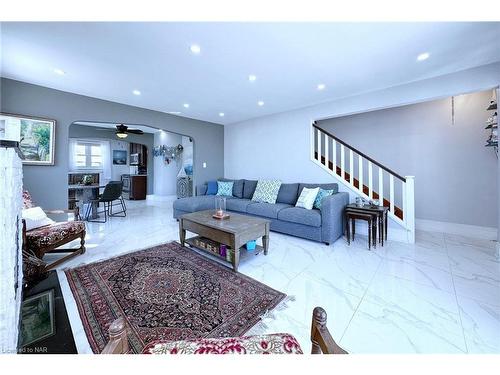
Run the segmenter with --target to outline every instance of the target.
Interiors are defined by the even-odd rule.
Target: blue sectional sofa
[[[276,204],[258,203],[251,200],[257,184],[257,180],[234,180],[220,179],[228,181],[234,181],[233,190],[233,197],[227,197],[226,210],[248,215],[262,217],[271,221],[270,230],[329,244],[332,243],[342,235],[344,227],[343,218],[344,207],[350,202],[348,193],[338,191],[337,183],[321,184],[289,183],[281,184]],[[183,214],[215,208],[215,195],[206,195],[207,185],[202,185],[197,188],[197,196],[179,199],[173,202],[173,216],[177,219]],[[318,186],[323,189],[334,190],[335,194],[326,197],[322,200],[321,209],[308,210],[303,208],[294,207],[303,187],[313,188]]]

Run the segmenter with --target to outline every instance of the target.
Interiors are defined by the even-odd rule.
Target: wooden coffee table
[[[195,238],[203,237],[230,247],[235,252],[231,262],[233,270],[237,271],[240,260],[244,257],[262,252],[267,256],[269,244],[269,233],[270,221],[263,219],[244,215],[231,212],[229,218],[223,220],[215,219],[211,216],[215,213],[215,210],[206,210],[182,215],[179,219],[179,232],[181,245],[185,246],[186,243],[195,248],[209,253],[223,259],[222,257],[195,245]],[[258,239],[262,237],[263,246],[256,246],[256,250],[248,251],[244,246],[247,242]],[[186,238],[186,230],[199,235],[191,238]]]

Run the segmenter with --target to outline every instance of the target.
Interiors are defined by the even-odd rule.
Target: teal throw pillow
[[[232,197],[233,188],[234,182],[232,181],[217,181],[218,188],[216,196],[227,196]]]
[[[335,190],[325,190],[320,188],[315,200],[314,203],[313,207],[319,209],[321,208],[321,202],[324,197],[328,196],[333,195],[334,191]]]

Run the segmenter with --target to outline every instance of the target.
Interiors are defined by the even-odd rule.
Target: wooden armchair
[[[269,334],[271,335],[249,336],[238,338],[206,339],[161,343],[153,343],[146,345],[142,354],[163,354],[186,353],[198,354],[207,353],[212,353],[214,348],[223,348],[226,343],[232,348],[227,353],[235,353],[234,347],[244,348],[238,353],[269,354],[268,350],[260,350],[255,343],[264,341],[274,343],[271,346],[277,347],[276,342],[282,350],[274,351],[274,353],[285,354],[302,354],[302,350],[293,336],[286,334]],[[320,307],[316,307],[313,311],[311,330],[312,354],[348,354],[345,350],[338,346],[330,334],[326,325],[327,321],[327,315],[324,309]],[[109,334],[110,340],[101,353],[102,354],[126,354],[129,350],[126,321],[124,318],[118,318],[109,326]],[[204,350],[204,346],[210,348],[210,351]],[[218,352],[224,354],[226,352]]]
[[[69,254],[45,266],[45,270],[51,269],[59,264],[85,252],[85,238],[86,232],[85,223],[80,220],[79,210],[77,206],[74,210],[44,210],[46,214],[74,214],[74,221],[58,222],[52,224],[29,230],[26,229],[26,222],[22,219],[22,228],[23,254],[32,254],[41,260],[46,253],[65,253]],[[28,192],[23,192],[24,208],[30,208],[33,206],[31,197]],[[80,238],[80,247],[76,248],[58,248],[78,238]]]

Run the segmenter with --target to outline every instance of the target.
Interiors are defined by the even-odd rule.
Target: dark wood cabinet
[[[147,189],[147,175],[130,175],[126,174],[122,175],[123,191],[123,198],[133,200],[142,200],[146,199]]]
[[[148,153],[147,146],[141,144],[135,143],[130,143],[129,149],[130,155],[137,154],[139,163],[138,166],[139,173],[147,173],[147,169]]]

